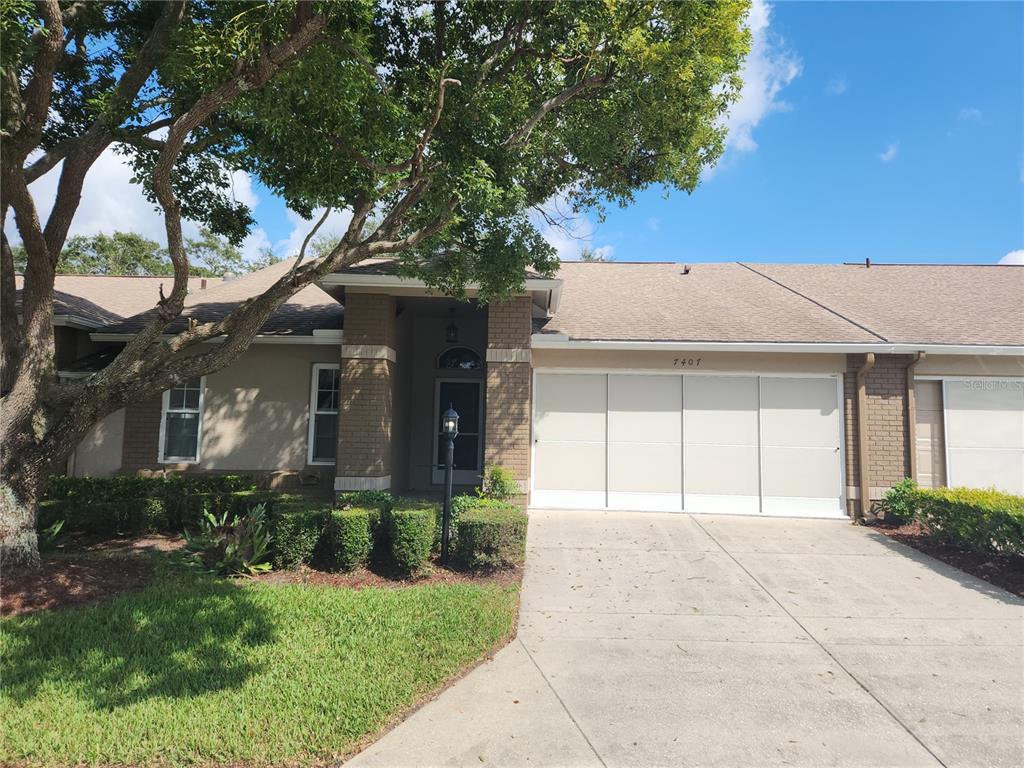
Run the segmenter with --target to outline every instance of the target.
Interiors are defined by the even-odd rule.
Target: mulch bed
[[[1009,554],[989,554],[955,546],[938,543],[928,536],[918,521],[901,524],[876,524],[873,529],[902,543],[963,571],[1024,598],[1024,556]]]
[[[140,537],[102,540],[73,535],[58,552],[44,555],[40,570],[5,569],[0,579],[0,616],[9,616],[96,602],[145,587],[154,575],[155,562],[144,553],[177,551],[184,546],[183,538],[153,534]],[[476,574],[453,570],[433,563],[420,574],[411,577],[396,573],[381,564],[347,573],[337,573],[304,566],[292,570],[272,571],[254,577],[256,581],[272,584],[306,584],[360,589],[370,587],[400,588],[433,584],[496,584],[503,587],[518,584],[522,577],[521,569]]]
[[[307,566],[301,566],[292,570],[270,571],[255,577],[258,581],[274,584],[303,584],[342,587],[356,589],[372,587],[399,588],[437,584],[496,584],[500,586],[508,586],[520,583],[522,576],[521,569],[481,573],[470,573],[453,570],[434,563],[423,572],[414,576],[403,576],[373,565],[370,569],[363,568],[347,573],[326,571]]]
[[[60,554],[44,556],[40,569],[5,569],[0,586],[0,615],[9,616],[100,601],[127,592],[143,588],[153,576],[154,564],[150,558],[123,553],[107,554],[76,553],[76,557]]]

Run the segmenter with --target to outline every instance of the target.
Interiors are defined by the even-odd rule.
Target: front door
[[[455,379],[441,379],[436,382],[435,408],[434,467],[432,480],[436,485],[444,482],[444,462],[446,457],[447,439],[441,432],[442,415],[451,406],[459,415],[458,436],[455,440],[453,483],[460,485],[475,485],[479,483],[482,472],[482,402],[483,382],[479,380]]]

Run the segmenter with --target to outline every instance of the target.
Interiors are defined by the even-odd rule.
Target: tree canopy
[[[266,319],[292,294],[331,271],[377,256],[398,259],[404,272],[457,296],[469,281],[479,284],[482,299],[502,298],[521,287],[526,266],[550,274],[558,264],[538,225],[538,211],[556,196],[575,212],[628,202],[650,184],[691,193],[723,152],[723,115],[740,91],[739,67],[748,48],[747,0],[677,2],[670,0],[519,0],[515,2],[390,0],[244,2],[239,0],[108,1],[2,0],[0,20],[0,207],[5,225],[10,211],[26,255],[21,324],[14,315],[13,250],[4,233],[0,281],[3,345],[2,468],[22,496],[32,497],[51,457],[65,455],[92,424],[126,402],[227,365],[245,351]],[[52,284],[88,172],[110,146],[129,158],[141,191],[163,214],[174,286],[147,325],[101,373],[53,388]],[[183,219],[193,220],[237,246],[253,224],[253,212],[231,195],[231,172],[249,172],[304,217],[320,209],[348,211],[351,222],[329,247],[318,248],[262,294],[218,320],[195,324],[167,339],[164,330],[182,313],[194,244],[182,237]],[[50,172],[60,177],[52,210],[43,222],[29,184]]]

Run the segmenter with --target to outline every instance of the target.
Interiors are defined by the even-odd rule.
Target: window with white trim
[[[164,463],[179,462],[198,463],[200,456],[200,446],[202,427],[202,412],[205,377],[196,377],[180,384],[163,393],[160,433],[159,461]]]
[[[335,364],[315,364],[312,371],[308,460],[310,464],[334,464],[336,458],[339,400],[339,366]]]

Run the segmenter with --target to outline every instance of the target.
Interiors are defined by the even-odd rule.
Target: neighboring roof
[[[336,270],[334,274],[350,275],[400,276],[400,264],[397,259],[382,257],[378,257],[365,260],[347,268]],[[545,276],[535,270],[527,268],[524,272],[524,279],[533,280],[545,279]]]
[[[122,276],[59,274],[55,277],[54,290],[54,312],[56,316],[79,318],[89,324],[97,326],[108,324],[144,311],[155,306],[159,298],[159,285],[164,284],[169,292],[174,276]],[[189,282],[189,292],[201,291],[204,281],[208,287],[219,283],[222,278],[208,278],[190,277]],[[21,296],[24,280],[23,275],[16,275],[16,300],[19,313],[21,308]]]
[[[564,282],[561,306],[545,324],[537,323],[537,333],[565,335],[574,340],[695,342],[898,343],[1024,346],[1024,268],[1009,266],[899,265],[762,265],[734,263],[690,265],[686,274],[683,265],[671,263],[564,262],[557,276]]]
[[[188,294],[182,316],[169,325],[167,331],[173,333],[184,330],[188,318],[194,318],[199,322],[209,322],[221,319],[247,299],[263,293],[291,268],[295,259],[288,259],[240,277],[225,280],[211,288]],[[342,329],[343,309],[330,295],[314,284],[300,290],[286,301],[267,321],[258,332],[262,335],[299,336],[311,336],[315,329]],[[156,312],[154,308],[102,328],[102,334],[130,334],[139,332]]]

